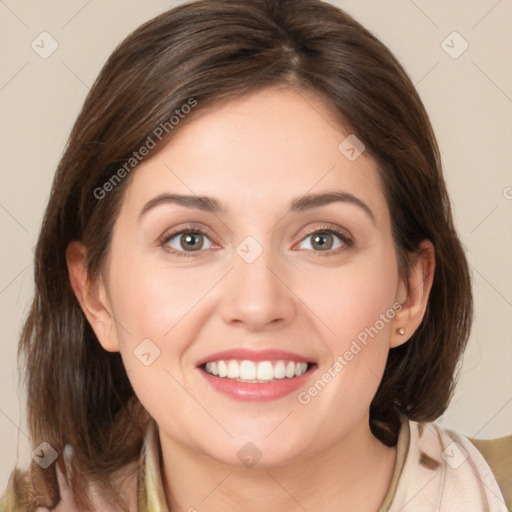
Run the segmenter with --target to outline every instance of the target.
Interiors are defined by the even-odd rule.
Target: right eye
[[[202,230],[198,228],[185,228],[165,234],[159,244],[170,253],[186,257],[197,256],[192,253],[200,253],[203,248],[204,250],[205,238],[209,240],[207,234]],[[206,247],[207,249],[212,247]]]

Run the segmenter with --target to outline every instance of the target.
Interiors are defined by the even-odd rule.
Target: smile
[[[230,359],[230,360],[207,361],[202,367],[205,372],[211,375],[222,378],[231,379],[238,382],[265,383],[280,379],[291,379],[302,375],[308,371],[309,363],[287,360],[269,360],[263,361],[241,360]]]
[[[211,354],[196,362],[196,367],[200,374],[209,386],[218,392],[232,399],[246,401],[270,401],[283,398],[298,391],[301,387],[306,386],[318,367],[317,363],[310,357],[287,351],[270,349],[256,351],[243,348],[237,348]]]

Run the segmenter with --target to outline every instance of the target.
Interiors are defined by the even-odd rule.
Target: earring
[[[398,334],[403,335],[405,334],[405,329],[403,328],[398,328],[397,331]]]

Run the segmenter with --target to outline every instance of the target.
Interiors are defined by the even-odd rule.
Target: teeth
[[[223,361],[219,361],[218,364],[218,371],[219,377],[227,377],[228,373],[228,371],[226,363]]]
[[[274,377],[274,369],[272,363],[269,361],[259,362],[257,369],[257,380],[261,380],[266,381],[272,380]]]
[[[274,369],[274,378],[279,379],[285,378],[286,374],[286,369],[285,365],[283,361],[279,361],[275,364]]]
[[[256,371],[257,373],[256,365],[254,362],[247,360],[243,360],[240,365],[240,378],[244,380],[252,380],[256,379]]]
[[[228,364],[228,372],[227,377],[233,379],[239,378],[240,376],[240,371],[239,364],[235,361],[229,361]]]
[[[275,379],[293,378],[304,374],[308,368],[308,363],[281,360],[275,361],[266,361],[256,362],[248,360],[221,360],[208,362],[203,366],[206,373],[223,378],[227,378],[243,382],[269,382]]]

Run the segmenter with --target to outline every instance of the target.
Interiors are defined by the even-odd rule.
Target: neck
[[[190,450],[182,445],[161,437],[163,462],[162,479],[170,512],[181,510],[207,512],[222,510],[226,512],[242,510],[249,512],[270,511],[299,511],[318,512],[327,510],[369,512],[375,512],[383,502],[390,485],[396,458],[396,448],[385,446],[373,436],[366,421],[367,428],[357,427],[334,445],[308,458],[299,457],[285,465],[250,468],[224,464]]]

